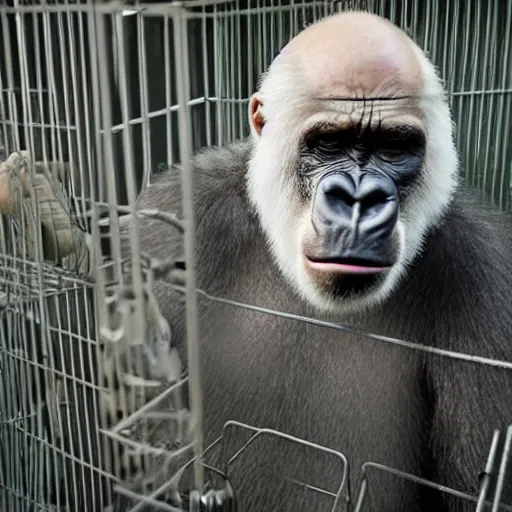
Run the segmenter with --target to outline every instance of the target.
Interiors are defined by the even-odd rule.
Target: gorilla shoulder
[[[411,267],[400,291],[393,301],[401,299],[405,296],[418,303],[417,308],[423,310],[432,328],[445,333],[445,340],[437,340],[443,345],[451,339],[453,349],[489,357],[510,357],[510,348],[504,346],[512,334],[512,301],[508,298],[512,284],[512,214],[498,210],[485,203],[476,192],[463,188],[458,190],[442,221],[427,236],[424,247]],[[453,322],[466,324],[460,333],[453,333]],[[486,346],[477,344],[475,340],[487,340]],[[471,334],[472,339],[466,339],[462,333]]]
[[[247,140],[230,144],[225,147],[213,147],[200,150],[192,159],[193,194],[196,229],[196,247],[199,274],[206,265],[210,272],[227,265],[233,260],[242,256],[242,252],[250,250],[254,243],[260,243],[260,231],[255,214],[247,198],[246,187],[246,178],[247,166],[251,151],[251,142]],[[176,213],[180,219],[183,215],[182,208],[182,185],[180,171],[174,168],[155,176],[150,185],[142,191],[138,203],[138,209],[155,209],[165,212]],[[154,219],[142,218],[139,225],[142,247],[157,258],[182,257],[182,238],[174,228]]]
[[[480,288],[490,286],[496,279],[512,283],[512,260],[510,256],[512,249],[512,215],[493,207],[480,197],[479,193],[465,187],[457,191],[445,215],[427,238],[425,250],[418,256],[428,265],[430,273],[437,272],[442,279],[444,267],[449,274],[456,270],[464,274],[466,284],[478,280]]]

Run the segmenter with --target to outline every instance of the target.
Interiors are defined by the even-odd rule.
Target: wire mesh
[[[213,470],[196,455],[202,451],[200,396],[198,386],[194,279],[188,279],[186,293],[189,332],[188,377],[172,345],[172,329],[161,315],[152,291],[153,283],[166,263],[146,258],[137,239],[137,215],[157,216],[185,234],[187,270],[194,268],[192,202],[185,201],[187,229],[173,215],[152,211],[134,213],[132,205],[153,172],[175,165],[182,169],[185,197],[190,197],[190,152],[205,145],[223,145],[248,135],[247,104],[259,78],[283,45],[304,26],[321,17],[343,9],[363,8],[387,17],[412,35],[440,68],[451,98],[465,180],[490,196],[500,208],[509,209],[512,162],[511,126],[512,78],[512,2],[463,2],[459,0],[401,1],[262,0],[200,1],[169,4],[108,4],[84,0],[73,2],[16,1],[0,8],[3,56],[0,60],[0,185],[2,224],[0,277],[0,510],[18,511],[35,510],[143,510],[146,504],[160,510],[177,510],[179,477],[186,464],[195,464],[196,488],[201,489],[205,471]],[[431,483],[370,462],[362,468],[362,487],[351,497],[345,456],[316,445],[305,447],[340,459],[339,486],[299,481],[297,475],[288,477],[303,490],[327,497],[323,511],[347,505],[355,498],[355,510],[362,509],[372,470],[385,471],[425,486]],[[512,433],[507,431],[504,454],[498,454],[493,442],[478,497],[464,496],[451,489],[435,488],[475,502],[476,511],[494,499],[493,511],[498,510],[499,486],[494,498],[487,495],[491,474],[504,483]],[[286,438],[285,434],[232,423],[224,431],[237,427],[250,435],[237,452],[225,457],[221,474],[230,476],[240,453],[257,441]],[[450,353],[444,355],[510,369],[512,363]],[[158,446],[147,442],[156,429],[165,429],[168,442]],[[181,403],[185,387],[191,392],[192,408]],[[378,339],[412,348],[405,340]],[[300,440],[288,438],[292,444],[306,446]],[[20,158],[7,157],[24,149]],[[224,300],[201,292],[211,300]],[[314,319],[297,319],[318,324]]]

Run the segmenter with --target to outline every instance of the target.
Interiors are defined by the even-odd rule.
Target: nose
[[[375,240],[388,237],[393,230],[398,216],[398,210],[397,189],[392,179],[385,175],[377,174],[364,174],[355,179],[347,173],[334,173],[323,178],[318,185],[314,208],[314,225],[322,231],[328,230],[337,234],[336,238],[343,234],[350,233],[354,241],[358,240],[366,245]]]

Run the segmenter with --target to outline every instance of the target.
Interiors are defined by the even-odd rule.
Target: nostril
[[[325,194],[328,198],[337,202],[341,202],[347,205],[352,207],[356,201],[354,197],[348,192],[344,188],[337,186],[331,186],[325,190]]]
[[[385,191],[381,190],[374,190],[369,193],[362,198],[361,201],[363,209],[370,208],[375,206],[382,205],[388,202],[389,198]]]

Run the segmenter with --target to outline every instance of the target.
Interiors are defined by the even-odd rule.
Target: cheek
[[[317,238],[315,235],[315,231],[311,219],[311,206],[308,206],[308,208],[304,210],[301,215],[297,220],[296,225],[296,231],[299,245],[302,252],[304,246],[314,244]]]
[[[308,209],[311,213],[312,193],[312,185],[310,181],[298,178],[294,184],[297,191],[297,199],[300,203],[301,209]]]
[[[298,163],[297,168],[294,173],[294,187],[296,188],[298,197],[301,202],[303,207],[310,206],[312,201],[315,184],[313,175],[306,172],[310,168],[301,158]]]

